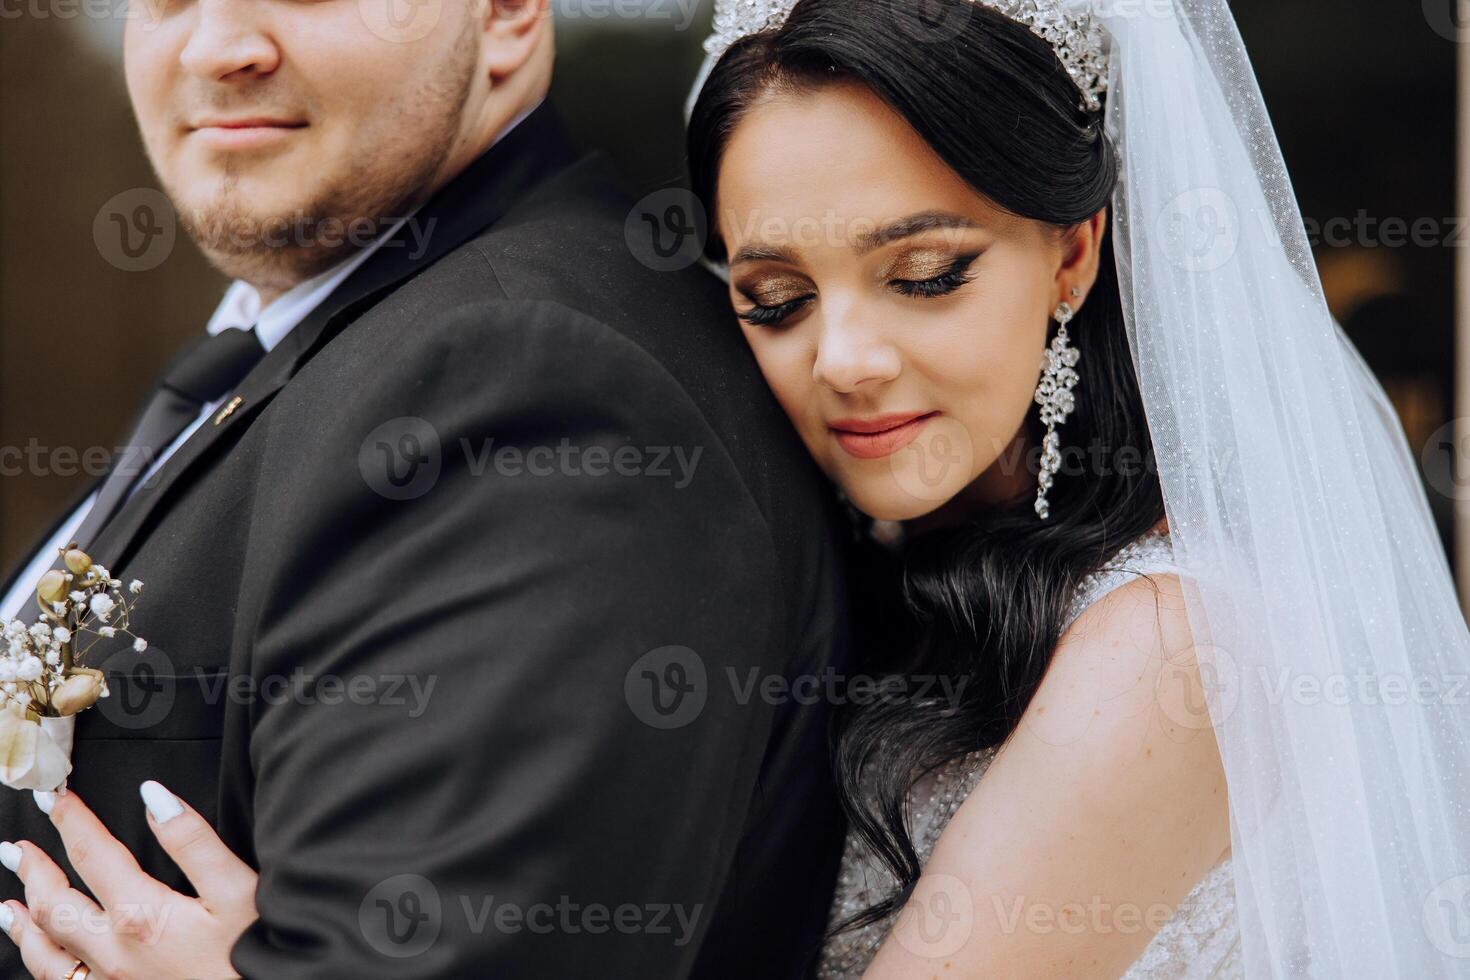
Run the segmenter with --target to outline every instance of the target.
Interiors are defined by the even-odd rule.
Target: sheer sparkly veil
[[[1435,978],[1470,975],[1470,639],[1421,482],[1398,418],[1377,382],[1327,310],[1289,178],[1240,35],[1225,0],[1066,0],[1069,7],[1089,6],[1108,34],[1110,53],[1105,121],[1123,162],[1113,206],[1115,255],[1126,322],[1155,451],[1175,557],[1181,567],[1205,693],[1228,778],[1235,887],[1245,971],[1249,977]]]

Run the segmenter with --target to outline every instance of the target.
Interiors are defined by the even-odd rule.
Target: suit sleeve
[[[463,308],[440,324],[416,324],[411,341],[361,353],[375,364],[345,407],[324,396],[312,429],[272,433],[278,520],[252,534],[252,559],[270,582],[260,606],[250,668],[261,695],[247,706],[260,918],[237,942],[231,959],[244,978],[681,977],[688,973],[732,863],[770,733],[772,713],[750,681],[788,666],[769,659],[781,601],[770,533],[724,448],[681,386],[649,355],[604,325],[552,303],[497,302]]]

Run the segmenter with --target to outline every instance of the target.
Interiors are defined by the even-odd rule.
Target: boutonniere
[[[64,569],[51,569],[41,579],[35,592],[42,616],[30,627],[19,621],[5,622],[0,640],[0,783],[18,789],[60,791],[71,769],[70,756],[76,715],[109,694],[101,671],[81,663],[95,645],[122,636],[131,637],[136,651],[146,650],[147,642],[131,631],[131,617],[144,583],[134,580],[126,586],[74,545],[63,550]]]

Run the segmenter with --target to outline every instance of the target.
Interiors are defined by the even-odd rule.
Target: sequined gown
[[[1230,860],[1226,859],[1202,878],[1123,976],[1125,980],[1234,980],[1242,975]],[[951,815],[979,783],[996,752],[992,747],[960,758],[919,780],[909,792],[911,830],[919,860],[926,863]],[[1142,574],[1169,572],[1174,568],[1167,535],[1148,534],[1120,550],[1110,564],[1080,584],[1066,619],[1068,623],[1103,595]],[[842,859],[840,875],[829,920],[829,927],[891,893],[897,884],[880,862],[868,855],[856,837],[849,834]],[[822,950],[817,976],[822,980],[847,980],[861,976],[893,924],[893,916],[885,920],[835,936]]]

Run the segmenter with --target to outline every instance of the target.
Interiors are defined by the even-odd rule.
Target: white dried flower
[[[17,665],[15,661],[9,660],[0,660],[0,684],[7,684],[14,681],[16,676]]]
[[[130,582],[128,587],[130,592],[135,595],[140,594],[143,588],[143,581],[135,579]]]
[[[86,593],[79,591],[71,591],[69,595],[70,600],[75,603],[80,604],[85,602],[87,598]]]
[[[28,656],[19,663],[16,670],[17,679],[23,681],[34,681],[39,679],[43,672],[43,665],[40,659],[33,656]]]
[[[47,651],[45,657],[46,663],[54,667],[60,665],[61,661],[61,654],[59,650],[53,648]]]
[[[64,644],[70,641],[72,635],[69,629],[65,627],[57,627],[53,632],[54,639],[59,643]]]
[[[112,598],[104,593],[99,593],[92,596],[89,603],[90,611],[104,622],[108,620],[116,604]]]
[[[147,648],[147,641],[142,638],[136,638],[132,648],[137,652],[142,654]]]
[[[38,640],[43,640],[49,638],[51,631],[50,626],[43,622],[38,622],[30,627],[29,632],[30,636]]]
[[[97,631],[100,636],[104,638],[113,638],[116,634],[116,629],[111,626],[105,626],[98,629]]]

